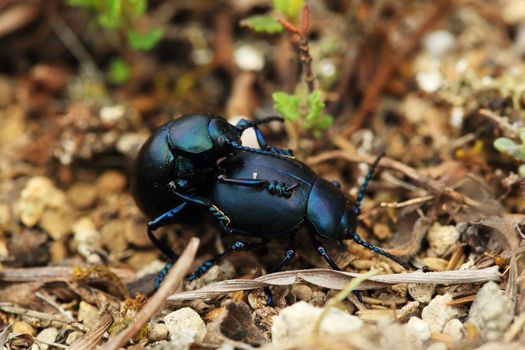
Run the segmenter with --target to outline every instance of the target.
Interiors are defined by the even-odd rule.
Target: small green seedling
[[[96,21],[99,26],[109,31],[120,32],[125,35],[128,44],[133,50],[142,51],[152,49],[160,40],[165,32],[160,28],[152,28],[147,31],[140,31],[137,27],[137,22],[147,13],[147,0],[66,0],[67,5],[83,8],[92,11],[96,13]]]
[[[151,28],[144,30],[139,29],[139,22],[145,15],[147,11],[147,0],[65,0],[68,5],[85,9],[96,13],[95,22],[97,25],[111,33],[115,33],[126,38],[126,43],[132,50],[139,51],[146,51],[151,49],[162,39],[164,32],[162,28]],[[110,82],[116,84],[123,84],[128,80],[131,74],[128,63],[121,58],[118,57],[111,60],[108,67],[107,75]]]
[[[285,28],[278,20],[275,16],[276,15],[284,16],[290,23],[296,23],[304,6],[304,0],[273,0],[272,3],[273,13],[268,15],[256,15],[248,17],[242,20],[240,24],[253,30],[260,33],[274,34],[283,32]]]
[[[519,128],[519,135],[521,143],[517,143],[511,139],[506,137],[501,137],[496,139],[493,144],[494,146],[499,152],[507,154],[522,162],[525,162],[525,128]],[[525,164],[521,164],[518,169],[519,175],[523,178],[525,178]]]
[[[333,116],[322,114],[325,106],[321,99],[321,94],[320,90],[315,90],[305,97],[302,97],[288,94],[284,92],[276,92],[272,95],[274,102],[274,109],[286,119],[292,122],[300,122],[305,130],[309,130],[316,137],[322,136],[323,132],[333,124]]]

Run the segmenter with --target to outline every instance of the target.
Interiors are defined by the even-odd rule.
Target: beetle
[[[311,242],[317,251],[333,269],[340,270],[318,238],[344,240],[351,239],[362,246],[390,259],[408,269],[410,265],[399,257],[391,254],[367,242],[363,241],[356,231],[357,221],[366,188],[381,157],[380,155],[372,165],[358,193],[355,203],[348,200],[338,184],[319,178],[315,172],[305,164],[297,160],[272,157],[264,155],[243,153],[224,160],[220,164],[228,176],[235,178],[274,179],[280,182],[289,183],[295,182],[297,186],[289,198],[281,198],[248,186],[235,186],[231,183],[215,182],[209,197],[231,220],[230,226],[222,228],[225,233],[261,238],[260,242],[250,243],[240,240],[233,243],[221,254],[203,263],[201,267],[188,277],[189,281],[198,278],[226,255],[234,251],[253,249],[260,246],[273,239],[289,239],[289,244],[283,259],[269,272],[277,272],[296,255],[295,234],[301,226],[307,225]]]
[[[148,236],[155,246],[171,259],[176,259],[176,254],[155,237],[154,230],[176,220],[183,209],[192,204],[207,207],[211,214],[226,227],[230,219],[215,205],[201,195],[204,188],[215,181],[220,171],[216,164],[220,158],[229,157],[239,151],[251,152],[263,155],[289,158],[293,156],[291,152],[268,146],[260,130],[258,125],[275,121],[284,121],[279,117],[269,117],[256,121],[241,120],[235,127],[223,118],[214,114],[197,113],[186,115],[168,122],[158,128],[142,146],[134,163],[132,182],[132,192],[137,205],[150,220],[147,225]],[[266,189],[270,193],[280,196],[288,196],[293,189],[283,183],[271,182],[257,182],[249,181],[243,184]],[[261,150],[242,146],[240,138],[243,131],[249,128],[254,128]],[[221,181],[226,182],[232,180],[222,176]],[[243,182],[240,178],[235,182]]]

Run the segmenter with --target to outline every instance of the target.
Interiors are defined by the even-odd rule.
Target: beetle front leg
[[[284,119],[280,117],[268,117],[258,120],[254,121],[250,121],[245,119],[241,119],[236,125],[237,129],[241,130],[241,132],[249,128],[253,128],[255,132],[258,143],[261,149],[274,153],[278,155],[284,155],[290,157],[294,157],[293,150],[286,150],[275,147],[270,147],[266,141],[261,131],[257,125],[269,123],[273,121],[277,121],[284,122]]]
[[[260,179],[234,179],[228,178],[223,175],[219,175],[217,179],[219,182],[257,188],[262,189],[266,189],[270,194],[284,197],[288,198],[292,195],[293,189],[300,185],[294,184],[290,186],[282,182],[276,181],[272,181]]]
[[[341,270],[338,266],[333,260],[328,253],[326,249],[313,235],[314,234],[310,234],[310,238],[313,245],[319,255],[321,255],[330,266],[333,270],[341,271]]]
[[[341,271],[341,270],[338,266],[333,260],[328,253],[325,247],[315,238],[313,234],[310,234],[310,238],[312,243],[314,247],[318,253],[320,255],[325,259],[332,269],[337,271]],[[358,302],[362,302],[362,298],[358,291],[354,289],[353,293],[355,297],[360,301]]]

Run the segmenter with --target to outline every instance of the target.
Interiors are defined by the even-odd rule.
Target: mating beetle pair
[[[380,158],[372,165],[354,204],[347,200],[337,184],[321,179],[305,164],[292,158],[289,152],[268,147],[256,125],[277,119],[271,118],[256,122],[243,122],[235,127],[217,116],[201,115],[190,115],[169,123],[159,129],[144,145],[137,159],[137,169],[134,193],[138,204],[152,220],[148,224],[148,233],[154,244],[173,260],[177,257],[153,236],[153,230],[175,220],[187,205],[206,206],[216,218],[220,229],[225,233],[232,233],[260,238],[261,242],[251,243],[237,241],[228,247],[225,252],[207,261],[195,272],[187,278],[191,280],[199,277],[229,252],[256,248],[273,239],[289,238],[289,245],[284,257],[271,271],[278,271],[295,255],[295,232],[304,225],[308,225],[311,240],[317,251],[334,270],[339,268],[316,237],[343,240],[349,239],[408,268],[408,263],[362,240],[356,232],[357,218],[360,213],[360,206],[368,183]],[[240,146],[239,135],[248,127],[255,127],[261,150]],[[226,158],[218,163],[220,157]]]

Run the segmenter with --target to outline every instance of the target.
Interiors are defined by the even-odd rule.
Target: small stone
[[[324,309],[315,307],[303,301],[301,301],[282,310],[274,319],[272,327],[272,339],[273,343],[289,342],[306,337],[311,335],[315,322],[319,317]],[[322,321],[320,327],[320,336],[329,338],[333,336],[342,335],[358,330],[363,326],[363,322],[357,317],[346,313],[336,308],[331,308]]]
[[[169,314],[163,319],[168,330],[171,342],[176,341],[182,344],[189,345],[195,341],[202,342],[206,335],[207,331],[205,323],[195,311],[189,307],[185,307]]]
[[[453,46],[455,42],[455,38],[453,34],[448,31],[444,30],[437,30],[427,34],[424,39],[423,43],[425,50],[431,54],[434,58],[440,58],[448,52]]]
[[[427,266],[427,268],[431,271],[436,271],[440,272],[445,271],[448,265],[448,261],[441,258],[431,257],[427,257],[422,259],[421,258],[422,263]]]
[[[54,343],[56,340],[58,335],[58,331],[56,328],[50,327],[51,328],[46,328],[41,331],[35,338],[45,343]],[[38,343],[39,347],[40,350],[45,350],[49,349],[49,345],[40,343]]]
[[[32,227],[39,222],[47,205],[55,199],[51,198],[59,192],[54,186],[50,179],[41,176],[37,176],[30,179],[25,186],[21,193],[17,206],[20,217],[20,219],[25,226]]]
[[[36,331],[32,326],[25,322],[21,321],[18,321],[14,323],[12,330],[13,333],[29,334],[33,336],[37,335],[36,334]]]
[[[312,298],[313,292],[311,288],[304,284],[296,284],[294,285],[293,285],[291,290],[291,294],[295,296],[298,301],[302,300],[307,302],[311,300]]]
[[[109,124],[114,124],[124,117],[126,110],[125,106],[121,105],[115,105],[113,106],[105,106],[101,108],[99,114],[102,121]]]
[[[97,196],[97,192],[96,187],[89,183],[79,182],[72,185],[67,192],[67,196],[70,202],[75,206],[80,209],[85,209],[89,208],[93,206],[96,200]]]
[[[142,145],[148,138],[150,134],[144,133],[145,134],[134,133],[128,132],[130,133],[125,133],[117,140],[116,145],[116,149],[121,153],[133,159],[135,158]]]
[[[59,263],[64,261],[67,258],[68,254],[66,247],[63,241],[55,241],[51,242],[50,247],[51,262],[55,263]]]
[[[118,253],[122,252],[126,250],[128,246],[125,236],[124,230],[124,225],[121,220],[110,220],[102,227],[101,232],[101,237],[102,243],[110,252],[114,253]]]
[[[153,246],[147,235],[145,228],[145,223],[141,221],[138,221],[131,219],[125,221],[124,225],[124,235],[128,243],[139,247],[145,248]]]
[[[362,270],[369,270],[374,264],[375,263],[371,260],[356,259],[351,262],[352,266],[353,266],[357,269]]]
[[[492,282],[488,282],[480,289],[470,309],[467,321],[473,324],[484,338],[488,340],[497,340],[501,338],[514,318],[514,304],[511,298],[500,289],[496,283]]]
[[[261,293],[253,292],[255,293],[249,293],[247,299],[249,304],[251,308],[255,310],[260,308],[266,305],[266,301],[263,295],[259,294]]]
[[[156,323],[156,325],[155,323],[149,332],[148,337],[148,338],[150,342],[154,342],[163,340],[167,339],[168,335],[168,329],[165,324],[161,323]]]
[[[76,340],[83,336],[83,333],[80,331],[74,331],[70,333],[69,333],[66,339],[66,344],[69,345],[73,344]]]
[[[417,317],[411,317],[405,326],[405,333],[406,337],[413,341],[422,343],[429,339],[430,339],[431,334],[429,325],[424,321]]]
[[[456,340],[460,340],[463,336],[463,325],[459,319],[455,318],[450,320],[445,324],[445,325],[443,329],[443,333],[451,336]]]
[[[460,235],[460,234],[456,227],[451,225],[447,225],[443,226],[436,222],[430,229],[428,233],[427,237],[430,247],[428,251],[429,256],[443,257],[458,240]]]
[[[82,217],[73,224],[74,239],[77,245],[77,250],[83,257],[87,258],[92,255],[93,251],[97,250],[101,248],[101,235],[97,230],[94,223],[91,218],[87,217]]]
[[[60,208],[50,208],[45,210],[41,218],[40,223],[41,228],[50,235],[51,238],[56,241],[59,240],[64,240],[71,232],[74,218],[73,217],[73,212],[66,207]]]
[[[400,321],[404,321],[410,317],[411,316],[415,315],[419,310],[420,303],[417,301],[411,301],[413,302],[409,302],[400,309],[396,311],[396,318]]]
[[[447,348],[446,344],[441,342],[437,342],[430,345],[427,349],[428,350],[447,350]]]
[[[150,273],[157,273],[165,266],[165,262],[160,262],[162,261],[156,259],[159,257],[159,253],[155,251],[135,251],[127,260],[127,264],[132,268],[136,270],[140,270],[140,275],[143,276]]]
[[[428,72],[418,72],[416,75],[416,80],[420,88],[424,91],[428,93],[432,93],[437,91],[441,86],[443,82],[443,78],[440,72],[436,71],[432,71]]]
[[[262,52],[253,46],[251,45],[243,45],[236,49],[234,53],[234,58],[235,62],[240,69],[245,70],[254,71],[258,71],[262,69],[264,65],[264,60]]]
[[[125,188],[127,184],[127,180],[124,174],[120,172],[111,170],[103,173],[97,178],[95,186],[96,186],[98,194],[100,198],[104,198],[108,193],[121,193]]]
[[[450,320],[460,315],[460,310],[456,307],[448,305],[448,303],[452,301],[452,297],[449,293],[444,295],[438,295],[423,309],[421,317],[428,324],[430,328],[431,333],[442,332],[445,324]]]
[[[81,321],[89,328],[90,328],[95,325],[97,321],[99,316],[98,308],[90,304],[83,301],[81,301],[79,305],[78,318]]]
[[[397,293],[402,297],[406,297],[408,289],[408,285],[405,283],[398,283],[400,284],[396,284],[391,287],[392,290]]]
[[[428,304],[432,299],[432,297],[435,291],[435,284],[425,284],[409,283],[408,286],[408,292],[413,299],[422,303]]]
[[[377,223],[373,225],[373,233],[375,237],[382,241],[386,240],[391,237],[392,233],[389,226],[383,223]]]
[[[324,292],[320,291],[314,291],[312,295],[312,297],[309,301],[309,305],[310,304],[314,306],[320,306],[318,307],[324,306],[327,300],[327,296]]]

